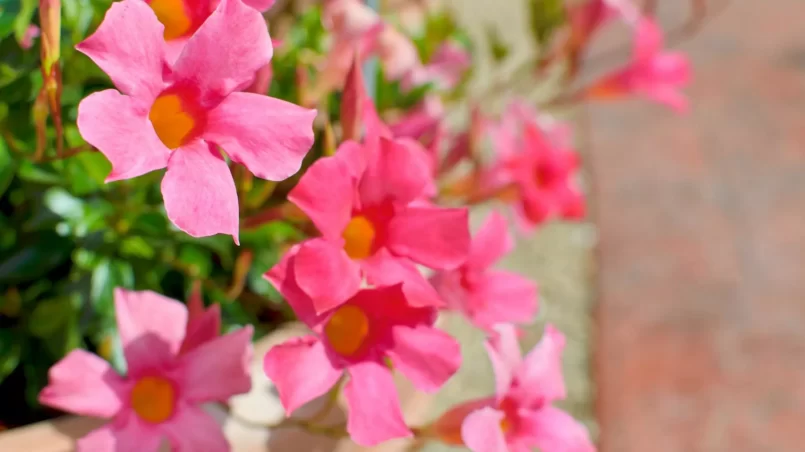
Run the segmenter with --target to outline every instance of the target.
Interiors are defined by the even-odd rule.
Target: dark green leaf
[[[23,337],[16,334],[11,329],[0,328],[0,383],[12,372],[16,369],[20,361],[22,349],[22,342]]]
[[[73,314],[73,306],[69,298],[58,298],[38,302],[34,308],[28,320],[28,328],[32,335],[45,338],[51,335],[64,325]]]
[[[33,242],[22,246],[0,262],[0,283],[13,284],[41,277],[63,262],[69,257],[72,246],[71,241],[52,232],[46,231],[38,234],[33,238]]]

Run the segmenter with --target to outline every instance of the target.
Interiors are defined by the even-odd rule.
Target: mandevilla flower
[[[685,113],[688,109],[688,101],[679,90],[690,82],[691,76],[690,64],[686,56],[679,52],[663,52],[663,41],[662,30],[652,19],[644,17],[637,21],[632,62],[626,67],[601,79],[584,91],[583,96],[598,99],[621,98],[632,93],[644,96],[656,102],[666,105],[678,113]]]
[[[357,292],[364,276],[371,285],[388,285],[404,282],[406,294],[414,305],[433,306],[443,302],[413,263],[439,269],[454,268],[463,263],[469,250],[468,211],[463,208],[440,208],[414,203],[421,198],[430,180],[429,169],[421,158],[399,143],[386,138],[368,139],[363,145],[353,141],[343,142],[334,156],[317,160],[287,197],[312,219],[323,237],[308,240],[284,256],[283,261],[293,260],[288,265],[293,268],[299,288],[310,297],[318,313],[334,308]],[[266,275],[271,278],[277,271],[273,269]]]
[[[447,444],[465,445],[475,452],[529,452],[536,446],[543,452],[594,452],[595,448],[591,442],[585,427],[565,412],[551,405],[554,401],[562,399],[567,395],[561,372],[561,356],[565,343],[565,337],[550,325],[546,327],[542,341],[522,359],[514,327],[506,325],[498,327],[498,334],[488,341],[486,345],[496,378],[496,394],[493,398],[471,401],[458,406],[444,414],[432,427],[434,433]]]
[[[125,0],[112,5],[97,31],[77,47],[105,71],[119,90],[107,90],[92,94],[79,103],[77,123],[82,136],[111,160],[112,170],[106,182],[136,177],[154,170],[168,167],[161,185],[168,218],[182,230],[195,237],[224,233],[238,240],[239,215],[236,189],[228,166],[217,148],[223,148],[231,160],[241,163],[257,176],[271,180],[282,180],[297,172],[305,155],[313,143],[312,122],[317,113],[277,99],[256,94],[235,92],[251,83],[257,70],[267,64],[272,55],[271,42],[262,15],[239,0],[224,0],[188,41],[181,55],[173,66],[166,61],[162,25],[148,6],[140,0]]]
[[[216,338],[220,335],[221,317],[219,304],[214,304],[209,308],[205,309],[199,286],[196,286],[187,302],[188,316],[185,333],[185,336],[180,349],[181,353],[186,352],[198,347],[203,344]]]
[[[50,369],[50,381],[40,394],[40,402],[45,405],[85,416],[111,418],[111,422],[78,440],[78,451],[95,452],[134,450],[141,452],[156,451],[166,437],[175,450],[185,452],[206,451],[229,451],[229,446],[217,422],[200,407],[203,402],[224,401],[233,395],[248,392],[251,386],[248,366],[251,356],[252,327],[248,326],[227,335],[197,343],[188,350],[181,352],[188,314],[186,307],[182,303],[151,292],[133,292],[117,289],[114,294],[118,329],[128,369],[125,377],[116,374],[104,359],[83,350],[74,350]]]
[[[152,8],[158,19],[164,26],[163,36],[166,43],[166,51],[169,61],[173,62],[177,59],[188,40],[193,33],[198,30],[207,18],[211,15],[221,0],[144,0]],[[276,0],[242,0],[245,4],[259,11],[265,11],[271,8]]]
[[[516,217],[521,228],[526,231],[553,218],[576,219],[583,217],[585,211],[583,195],[575,185],[573,179],[579,165],[578,155],[571,149],[569,131],[560,124],[553,124],[521,104],[512,104],[504,115],[499,125],[492,126],[490,130],[499,160],[482,177],[488,190],[500,189],[499,196],[504,200],[514,202]]]
[[[276,385],[283,405],[288,415],[304,404],[327,392],[346,373],[349,378],[344,388],[348,409],[347,432],[357,444],[369,446],[388,440],[412,435],[404,420],[389,364],[411,380],[415,387],[426,392],[436,392],[459,368],[461,357],[458,343],[447,334],[433,327],[436,315],[434,309],[414,307],[409,303],[399,285],[363,290],[337,308],[322,315],[316,315],[312,302],[297,286],[299,275],[289,271],[283,285],[294,289],[285,295],[298,316],[313,330],[314,334],[286,342],[271,349],[265,356],[264,366],[266,374]]]
[[[433,285],[447,303],[448,307],[462,313],[478,327],[491,332],[496,324],[509,323],[527,323],[531,321],[537,309],[537,288],[535,284],[522,276],[510,272],[490,270],[491,266],[513,248],[513,241],[504,218],[494,212],[473,239],[468,260],[458,269],[438,272],[431,277]]]

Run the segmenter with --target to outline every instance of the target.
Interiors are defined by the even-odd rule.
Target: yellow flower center
[[[331,316],[324,328],[324,332],[332,348],[338,353],[345,356],[350,356],[355,354],[361,347],[369,332],[369,319],[363,310],[353,305],[346,305],[337,309],[335,313]]]
[[[158,19],[164,26],[164,38],[166,41],[181,37],[188,33],[192,25],[192,20],[187,14],[183,0],[151,0],[150,5]]]
[[[175,391],[172,383],[164,378],[158,377],[145,377],[138,380],[131,391],[130,396],[130,403],[132,408],[142,420],[152,423],[162,423],[171,417],[174,411],[175,399]]]
[[[349,256],[354,259],[362,259],[370,256],[372,252],[372,248],[376,233],[374,226],[365,216],[357,216],[352,218],[344,230],[342,236],[345,240],[344,249]]]
[[[153,126],[156,133],[162,142],[170,149],[175,149],[189,141],[190,136],[196,126],[196,121],[192,115],[186,110],[181,98],[176,94],[161,94],[154,102],[149,113],[149,118]]]

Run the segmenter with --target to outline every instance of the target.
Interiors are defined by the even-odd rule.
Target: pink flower
[[[166,53],[170,62],[176,61],[188,40],[201,26],[215,10],[221,0],[144,0],[152,8],[158,19],[164,26],[163,36],[166,43]],[[270,9],[276,0],[242,0],[245,4],[261,12]]]
[[[180,349],[181,353],[187,352],[200,346],[205,343],[217,338],[220,334],[221,319],[220,308],[219,304],[214,304],[209,308],[205,310],[199,284],[193,290],[187,303],[188,315],[188,319],[185,332],[185,336]]]
[[[349,376],[344,391],[348,408],[347,430],[351,438],[360,445],[369,446],[391,439],[411,436],[411,432],[405,424],[389,364],[406,376],[418,389],[431,393],[436,391],[459,369],[461,357],[458,343],[447,334],[434,328],[435,314],[434,309],[412,307],[398,285],[360,291],[340,307],[322,315],[315,315],[313,302],[298,289],[287,299],[299,317],[312,329],[314,334],[286,342],[268,351],[263,362],[266,374],[275,384],[288,416],[299,407],[328,391],[345,374]],[[292,278],[285,282],[292,286],[298,282]]]
[[[114,294],[118,329],[128,369],[126,378],[116,374],[104,359],[83,350],[74,350],[49,370],[50,381],[38,398],[43,405],[85,416],[111,418],[109,423],[78,440],[78,451],[95,452],[133,450],[140,452],[156,451],[165,437],[176,451],[228,451],[229,446],[216,420],[204,412],[200,404],[211,401],[225,401],[230,397],[250,390],[251,380],[247,370],[252,352],[250,342],[252,334],[251,325],[180,354],[188,314],[184,304],[151,292],[133,292],[117,289]]]
[[[29,25],[26,29],[19,43],[20,47],[25,50],[30,49],[33,45],[34,39],[40,36],[41,32],[40,28],[35,25]]]
[[[287,279],[284,268],[294,273],[299,287],[308,296],[319,313],[335,308],[357,292],[363,278],[373,285],[388,285],[404,282],[406,295],[414,306],[430,306],[442,304],[441,299],[414,264],[440,269],[454,268],[463,263],[469,251],[468,211],[463,208],[441,208],[418,203],[431,180],[429,169],[422,158],[404,145],[384,137],[369,136],[363,144],[352,141],[343,142],[334,156],[317,160],[287,197],[309,216],[323,236],[306,241],[286,255],[281,263],[265,275],[287,296],[283,280]]]
[[[654,21],[645,17],[638,21],[636,26],[633,59],[627,67],[605,77],[585,90],[584,97],[598,99],[621,98],[632,93],[643,96],[656,102],[666,105],[677,112],[682,113],[688,111],[688,101],[679,90],[689,84],[691,77],[690,65],[686,56],[679,52],[663,52],[663,40],[662,31]]]
[[[486,346],[496,376],[496,394],[494,398],[471,401],[461,405],[446,413],[434,426],[434,430],[443,441],[454,444],[463,444],[475,452],[525,452],[537,447],[543,452],[595,452],[595,447],[591,442],[585,427],[565,412],[553,406],[552,402],[566,398],[566,391],[561,372],[561,356],[565,343],[565,337],[551,325],[547,326],[542,341],[522,359],[513,326],[507,325],[499,327],[498,334],[487,342]]]
[[[438,272],[430,279],[441,296],[446,300],[449,308],[464,313],[476,326],[491,332],[495,325],[505,323],[527,323],[531,321],[537,310],[537,288],[535,284],[522,276],[508,272],[491,270],[490,267],[513,248],[513,239],[509,233],[505,219],[497,213],[493,213],[473,239],[469,257],[462,266],[454,270]]]
[[[434,83],[436,88],[444,90],[449,90],[455,87],[459,82],[467,70],[471,65],[471,58],[469,52],[456,42],[452,41],[446,41],[438,48],[427,65],[423,66],[415,66],[404,81],[404,86],[409,88],[421,85],[427,83]]]
[[[271,180],[282,180],[297,172],[305,155],[313,143],[312,122],[316,113],[277,99],[255,94],[235,92],[252,82],[255,71],[267,64],[272,54],[271,42],[261,14],[238,0],[224,0],[189,40],[179,59],[172,65],[166,62],[162,26],[150,8],[141,0],[126,0],[113,4],[97,32],[77,46],[108,74],[119,91],[107,90],[91,94],[79,104],[77,123],[82,136],[111,160],[112,170],[106,182],[136,177],[155,170],[168,167],[161,185],[168,218],[181,229],[195,237],[224,233],[232,235],[237,244],[239,220],[237,193],[229,168],[216,146],[223,148],[231,160],[242,164],[259,177]]]
[[[423,99],[421,103],[406,113],[396,121],[388,126],[392,135],[396,137],[409,137],[414,139],[418,139],[435,133],[441,124],[445,113],[444,106],[439,96],[435,95],[428,95]]]
[[[499,191],[499,196],[506,201],[513,202],[519,226],[526,231],[553,218],[580,219],[585,215],[584,197],[576,186],[573,179],[579,166],[578,156],[571,148],[570,131],[565,127],[537,114],[526,107],[516,103],[511,105],[498,124],[488,126],[499,159],[492,168],[484,173],[483,180],[486,190]]]

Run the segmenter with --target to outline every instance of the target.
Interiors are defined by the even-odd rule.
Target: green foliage
[[[542,47],[549,43],[552,36],[565,22],[565,0],[529,0],[529,17],[532,35],[538,47]]]

